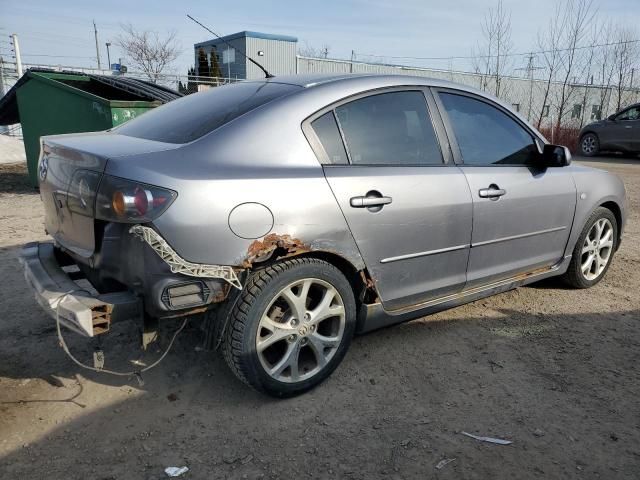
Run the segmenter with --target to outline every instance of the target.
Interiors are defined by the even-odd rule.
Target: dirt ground
[[[318,478],[523,479],[532,478],[639,479],[640,471],[640,160],[603,158],[589,164],[615,171],[626,182],[630,215],[624,241],[605,280],[591,290],[569,290],[553,280],[508,292],[430,317],[356,338],[344,362],[325,384],[302,397],[277,401],[253,392],[236,380],[219,355],[199,349],[199,330],[192,325],[178,337],[174,349],[158,368],[145,374],[143,386],[134,378],[113,377],[81,370],[58,348],[54,324],[39,308],[24,281],[17,256],[20,244],[44,238],[39,195],[26,186],[22,167],[0,166],[0,477],[4,479],[165,479],[164,467],[186,465],[191,470],[181,478]],[[103,342],[107,367],[130,370],[132,359],[150,363],[159,355],[158,347],[140,355],[135,325],[117,324]],[[69,346],[77,356],[89,362],[94,344],[68,332]],[[462,435],[461,431],[513,440],[508,446],[483,443]],[[453,461],[437,469],[444,458]],[[167,325],[167,335],[178,325]]]

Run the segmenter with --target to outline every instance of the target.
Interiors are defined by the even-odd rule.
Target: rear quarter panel
[[[275,238],[298,245],[300,251],[327,251],[345,258],[357,269],[364,269],[364,264],[342,214],[324,176],[322,168],[301,130],[302,112],[291,108],[263,108],[235,120],[199,140],[173,151],[120,159],[108,163],[106,173],[173,189],[179,195],[168,210],[153,223],[159,232],[182,257],[191,262],[242,266],[267,242]],[[229,215],[236,206],[247,203],[262,204],[269,210],[273,218],[273,225],[268,232],[257,238],[242,238],[233,233],[229,225]],[[256,225],[256,230],[265,230],[262,225]]]

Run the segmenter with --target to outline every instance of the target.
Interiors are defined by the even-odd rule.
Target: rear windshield
[[[282,96],[289,94],[300,87],[284,84],[265,82],[241,82],[236,84],[218,87],[200,93],[189,95],[152,110],[139,117],[128,122],[113,131],[119,134],[168,143],[188,143],[210,132],[241,115]]]

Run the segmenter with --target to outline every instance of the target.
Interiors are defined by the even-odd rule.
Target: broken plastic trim
[[[239,280],[234,269],[228,266],[200,264],[189,262],[180,257],[164,239],[154,229],[141,225],[134,225],[129,230],[129,232],[148,244],[160,257],[169,266],[172,273],[177,273],[200,278],[218,278],[224,280],[237,289],[242,290],[242,285]]]

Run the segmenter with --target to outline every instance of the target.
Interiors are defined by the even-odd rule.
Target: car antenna
[[[237,49],[231,45],[228,41],[221,37],[203,24],[191,16],[192,15],[187,14],[188,18],[199,25],[212,34],[227,45],[237,51]],[[274,75],[270,74],[262,65],[242,51],[238,50],[244,57],[263,71],[265,75],[265,78],[274,78]]]

